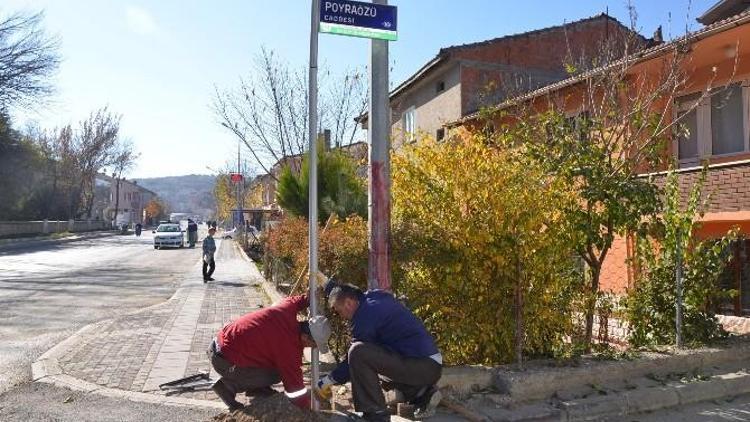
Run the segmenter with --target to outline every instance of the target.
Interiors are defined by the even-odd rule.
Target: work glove
[[[312,389],[318,398],[322,401],[329,401],[332,396],[332,387],[334,384],[334,380],[329,376],[331,375],[327,375],[319,379],[317,385]]]

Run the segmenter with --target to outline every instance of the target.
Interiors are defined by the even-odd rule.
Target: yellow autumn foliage
[[[528,356],[551,355],[573,332],[571,312],[581,286],[561,222],[562,215],[559,210],[574,197],[562,183],[546,175],[513,145],[523,145],[515,139],[488,139],[483,136],[468,136],[463,139],[437,143],[429,139],[400,148],[392,157],[394,280],[397,293],[405,295],[409,305],[425,322],[428,328],[436,337],[446,362],[451,364],[470,363],[497,364],[513,361],[516,357],[516,345]],[[518,291],[521,296],[520,343],[516,341],[516,321],[514,307]]]

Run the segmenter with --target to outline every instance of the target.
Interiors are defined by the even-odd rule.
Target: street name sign
[[[321,0],[319,16],[319,32],[392,41],[397,40],[397,8],[393,6],[346,0]]]

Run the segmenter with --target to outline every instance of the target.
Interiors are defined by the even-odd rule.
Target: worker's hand
[[[330,375],[326,375],[326,376],[320,379],[317,384],[313,389],[314,392],[320,401],[329,401],[332,396],[332,387],[334,382]]]

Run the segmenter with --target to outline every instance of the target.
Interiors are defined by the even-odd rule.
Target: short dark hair
[[[331,308],[335,303],[346,298],[350,298],[359,301],[360,296],[364,293],[357,287],[353,285],[349,284],[340,284],[332,288],[328,296],[328,303]]]
[[[300,332],[307,335],[312,337],[310,329],[309,322],[307,321],[300,321],[299,324]]]

